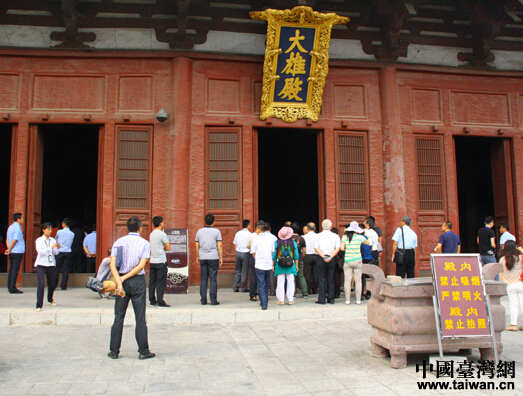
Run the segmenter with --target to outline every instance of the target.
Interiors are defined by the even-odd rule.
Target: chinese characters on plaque
[[[311,85],[308,80],[311,75],[311,70],[316,63],[314,58],[309,53],[313,51],[316,34],[316,28],[305,27],[281,26],[279,37],[279,46],[282,50],[281,54],[276,56],[276,71],[280,78],[274,81],[274,87],[271,91],[271,98],[274,103],[283,106],[287,106],[290,104],[306,104],[308,98],[311,93],[309,89]]]
[[[481,266],[478,255],[432,255],[431,260],[437,298],[440,311],[440,321],[442,338],[477,336],[490,336],[489,320],[485,300],[485,290],[481,270]]]
[[[264,20],[268,21],[267,40],[263,73],[263,83],[260,114],[260,119],[264,120],[270,117],[279,118],[286,122],[294,122],[298,119],[311,119],[316,123],[321,109],[323,89],[328,71],[328,52],[332,27],[335,24],[348,24],[349,18],[339,16],[333,13],[320,13],[307,6],[299,6],[289,10],[276,10],[270,9],[260,12],[250,12],[251,18]]]
[[[179,294],[188,292],[188,277],[189,273],[188,262],[188,229],[183,229],[167,228],[164,230],[167,235],[170,245],[170,250],[166,252],[168,268],[167,281],[165,292],[168,294]]]

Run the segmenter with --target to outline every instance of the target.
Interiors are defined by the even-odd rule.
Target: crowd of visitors
[[[276,305],[294,305],[298,288],[304,299],[317,294],[317,304],[335,303],[335,299],[340,298],[343,283],[346,304],[350,306],[352,290],[357,304],[370,297],[362,270],[362,264],[381,265],[383,249],[383,232],[376,224],[374,217],[370,216],[361,224],[354,221],[346,225],[341,239],[329,218],[322,222],[319,234],[313,221],[302,227],[296,222],[286,222],[276,236],[272,234],[270,223],[260,220],[255,223],[255,229],[252,233],[250,220],[244,220],[240,231],[236,233],[233,243],[236,252],[233,291],[249,293],[249,301],[259,301],[262,309],[267,309],[270,296],[276,296]],[[141,224],[128,225],[130,238],[118,240],[98,267],[97,278],[104,285],[98,296],[103,299],[128,296],[121,308],[126,307],[130,299],[141,311],[143,285],[144,263],[150,262],[149,301],[151,306],[162,308],[171,307],[163,299],[168,270],[166,253],[170,248],[162,216],[152,218],[154,228],[148,242],[140,236]],[[96,254],[96,225],[89,234],[79,230],[74,220],[64,218],[59,230],[50,223],[41,224],[42,236],[35,241],[37,256],[35,263],[38,281],[36,311],[42,310],[45,278],[48,286],[48,302],[54,306],[53,294],[62,273],[61,289],[66,291],[69,273],[84,269],[77,258],[80,250],[85,254],[85,269],[94,273]],[[196,232],[195,247],[197,252],[196,263],[200,265],[200,303],[207,305],[208,284],[211,305],[219,305],[217,275],[223,264],[222,234],[214,225],[214,214],[206,214],[205,226]],[[516,246],[515,236],[510,233],[510,225],[505,223],[500,225],[499,255],[503,270],[500,279],[506,282],[511,309],[511,323],[506,330],[517,330],[518,309],[523,313],[523,289],[521,255],[523,249]],[[392,237],[392,260],[396,265],[396,275],[406,278],[415,277],[417,234],[410,228],[411,218],[404,215]],[[7,233],[5,255],[9,257],[8,291],[13,294],[24,293],[16,288],[16,280],[25,251],[25,244],[22,229],[24,218],[23,213],[15,213]],[[496,240],[493,216],[488,216],[476,235],[482,265],[496,261]],[[461,240],[452,230],[453,224],[446,220],[441,227],[442,233],[434,250],[438,253],[461,253]],[[120,313],[115,320],[115,338],[123,320]],[[142,251],[131,267],[127,260],[137,253],[137,245]],[[141,335],[143,356],[148,353]],[[113,353],[117,354],[118,341],[114,341]],[[140,323],[140,332],[146,332]]]
[[[278,232],[278,238],[272,234],[270,223],[258,219],[252,233],[250,220],[243,220],[242,229],[234,236],[235,264],[234,292],[248,292],[250,301],[259,301],[263,311],[268,308],[269,296],[276,296],[275,305],[294,305],[299,288],[304,299],[317,294],[317,304],[333,304],[340,295],[343,282],[346,304],[350,305],[353,290],[356,304],[371,297],[365,286],[365,276],[361,274],[363,264],[381,265],[383,249],[383,232],[376,224],[374,217],[370,216],[360,225],[355,220],[345,226],[342,237],[328,218],[321,223],[322,231],[318,233],[312,221],[302,228],[297,222],[286,222]],[[163,299],[168,271],[166,252],[170,249],[163,218],[157,215],[152,220],[154,227],[148,242],[141,235],[143,228],[140,219],[134,216],[127,221],[128,235],[117,240],[100,264],[96,277],[104,285],[98,296],[103,299],[115,298],[115,319],[112,327],[109,357],[116,359],[120,352],[123,323],[128,304],[132,300],[136,322],[136,334],[140,360],[155,357],[148,347],[145,313],[147,287],[144,279],[146,263],[150,261],[149,304],[162,309],[170,307]],[[96,228],[87,234],[77,232],[75,220],[64,218],[58,231],[50,222],[41,225],[42,234],[35,242],[37,256],[34,264],[38,279],[36,311],[42,311],[45,283],[47,279],[47,301],[52,306],[56,306],[53,296],[62,272],[61,289],[67,290],[68,274],[76,269],[79,246],[85,254],[86,270],[94,272],[96,253]],[[208,287],[211,305],[219,305],[217,275],[223,264],[222,236],[220,230],[214,227],[215,217],[210,213],[205,216],[205,225],[195,235],[196,263],[200,265],[200,303],[206,306]],[[503,270],[499,280],[506,282],[510,306],[510,324],[505,330],[516,331],[519,310],[523,314],[522,248],[517,246],[515,236],[511,234],[509,224],[500,224],[499,255]],[[396,275],[407,278],[415,277],[417,234],[410,228],[411,218],[404,215],[392,237],[392,260],[396,265]],[[16,280],[25,251],[23,229],[24,217],[22,213],[15,213],[6,237],[5,255],[9,257],[8,291],[13,294],[24,293],[16,288]],[[494,218],[489,215],[478,232],[477,237],[481,265],[496,261],[496,237],[493,230]],[[446,220],[441,227],[442,233],[435,248],[436,253],[457,254],[461,252],[461,240],[452,230],[453,224]]]

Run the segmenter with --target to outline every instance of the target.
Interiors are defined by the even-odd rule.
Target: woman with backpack
[[[522,314],[523,312],[523,284],[521,276],[522,274],[522,262],[520,256],[523,252],[522,248],[518,248],[515,241],[506,241],[501,255],[500,262],[503,266],[503,271],[500,275],[500,281],[507,283],[507,293],[509,298],[510,310],[510,325],[504,330],[511,331],[517,331],[518,307]],[[523,331],[523,326],[519,328]]]
[[[285,282],[287,279],[287,288],[286,292],[289,305],[294,305],[294,297],[295,287],[294,278],[297,274],[297,268],[299,260],[299,254],[296,242],[292,240],[293,230],[289,227],[282,227],[278,234],[279,239],[275,243],[275,249],[273,255],[273,259],[275,267],[274,275],[277,279],[276,297],[278,301],[275,303],[278,305],[284,305],[285,295]]]
[[[350,305],[351,287],[351,282],[354,275],[355,280],[355,289],[356,303],[361,305],[362,285],[362,258],[360,249],[362,244],[368,245],[372,246],[372,241],[364,236],[364,230],[358,226],[358,222],[354,221],[345,229],[345,234],[341,240],[341,246],[340,250],[345,252],[344,259],[344,273],[345,281],[344,285],[346,298],[345,304]]]

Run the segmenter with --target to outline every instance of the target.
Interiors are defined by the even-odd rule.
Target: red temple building
[[[523,0],[215,0],[2,0],[0,4],[0,125],[2,173],[0,219],[3,235],[15,212],[25,213],[24,233],[27,246],[23,273],[33,272],[34,244],[41,222],[72,216],[81,224],[97,223],[98,251],[103,252],[126,231],[125,221],[136,214],[143,220],[148,238],[152,216],[163,215],[167,226],[190,230],[190,284],[199,284],[199,267],[195,264],[194,237],[208,211],[214,214],[224,239],[225,265],[220,271],[220,283],[231,284],[234,272],[233,236],[245,219],[270,221],[275,234],[287,219],[304,224],[330,218],[340,230],[349,222],[373,215],[384,232],[384,267],[387,273],[395,273],[391,257],[391,238],[403,215],[412,217],[412,228],[418,235],[417,273],[427,274],[443,221],[450,220],[462,240],[463,252],[477,252],[476,234],[486,215],[495,215],[496,225],[506,222],[519,241],[523,226],[523,167]],[[250,18],[249,12],[302,6],[351,18],[346,25],[333,26],[328,70],[319,120],[304,119],[289,123],[276,118],[259,119],[267,22]],[[168,114],[164,123],[156,118],[161,108]]]

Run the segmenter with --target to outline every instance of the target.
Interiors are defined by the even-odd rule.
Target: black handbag
[[[401,228],[402,234],[402,238],[403,248],[401,249],[397,249],[395,253],[394,259],[394,263],[398,264],[399,265],[403,265],[405,261],[405,250],[404,231],[402,226]]]

